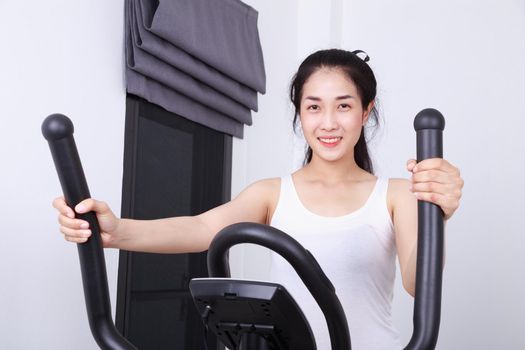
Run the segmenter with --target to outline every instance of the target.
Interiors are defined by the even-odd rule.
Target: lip
[[[342,138],[342,137],[335,136],[331,136],[329,137],[319,137],[317,138],[318,140],[321,144],[322,145],[327,148],[333,148],[335,147],[341,142]],[[327,143],[328,142],[324,142],[320,139],[330,139],[333,138],[339,138],[339,140],[335,142]]]

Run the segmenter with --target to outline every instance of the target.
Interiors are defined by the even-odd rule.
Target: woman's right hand
[[[53,207],[59,211],[58,220],[60,224],[60,231],[64,236],[67,241],[78,243],[82,243],[86,242],[92,233],[87,221],[75,218],[75,213],[84,214],[93,210],[96,214],[99,224],[103,247],[110,247],[112,241],[116,238],[115,236],[120,220],[114,214],[106,203],[92,199],[87,199],[81,202],[75,207],[75,211],[67,205],[63,197],[58,197],[53,202]]]

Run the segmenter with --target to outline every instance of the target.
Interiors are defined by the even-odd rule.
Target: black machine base
[[[218,278],[203,278],[190,281],[190,290],[197,308],[208,330],[213,332],[223,344],[232,350],[244,350],[295,349],[312,350],[316,349],[314,338],[310,327],[304,315],[295,301],[283,286],[276,283]]]

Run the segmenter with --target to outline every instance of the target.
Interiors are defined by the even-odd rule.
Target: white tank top
[[[391,306],[395,273],[395,263],[396,253],[393,227],[386,200],[388,180],[378,178],[373,190],[366,202],[361,208],[347,215],[335,217],[327,217],[318,215],[305,208],[298,197],[291,175],[281,179],[281,187],[279,201],[270,224],[293,237],[312,253],[334,286],[345,312],[348,322],[353,350],[394,350],[401,349],[398,332],[392,325]],[[329,334],[324,316],[317,304],[291,266],[279,255],[273,252],[270,271],[270,280],[284,285],[302,309],[311,326],[319,350],[331,350]]]

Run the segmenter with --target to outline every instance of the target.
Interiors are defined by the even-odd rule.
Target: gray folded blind
[[[257,111],[257,92],[265,93],[265,75],[263,58],[257,28],[257,11],[238,0],[126,0],[126,77],[127,91],[193,121],[237,137],[243,137],[243,124],[252,125],[251,110]]]

